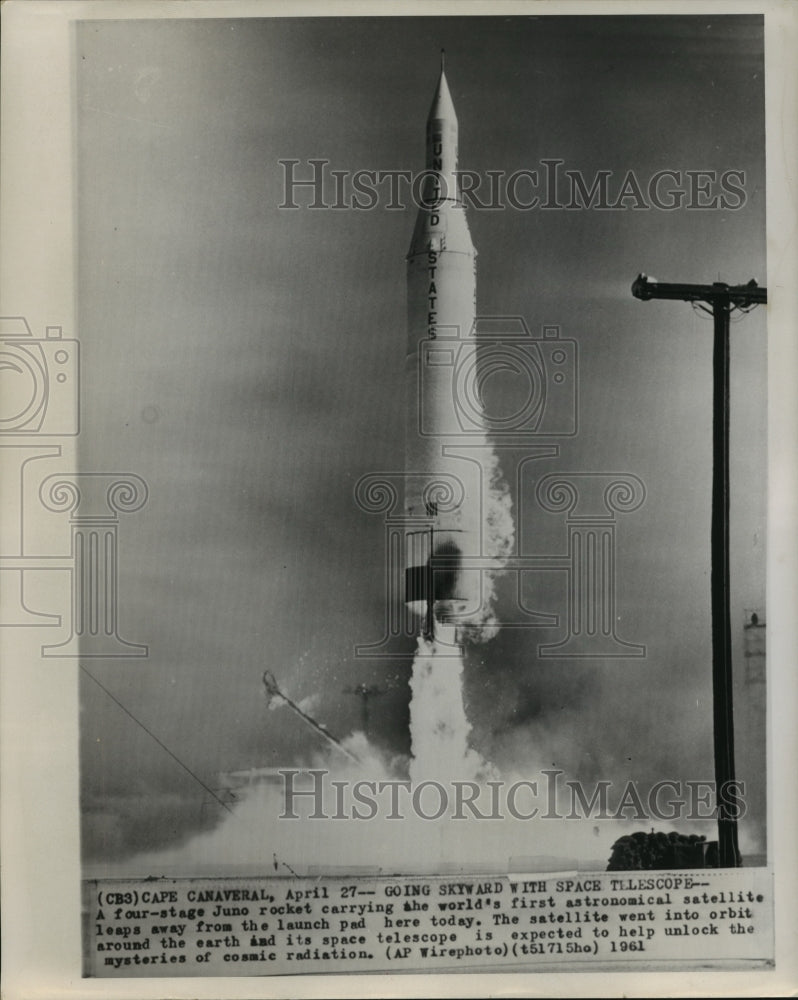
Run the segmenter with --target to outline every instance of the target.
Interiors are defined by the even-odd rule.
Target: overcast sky
[[[517,772],[553,765],[584,781],[712,780],[709,546],[712,322],[681,302],[636,302],[628,289],[641,269],[664,281],[741,282],[765,276],[763,55],[760,17],[395,18],[85,22],[75,40],[79,256],[78,313],[83,369],[81,468],[135,471],[150,484],[150,502],[120,527],[120,633],[151,648],[149,659],[88,664],[99,680],[209,786],[221,770],[309,763],[317,738],[285,709],[269,711],[260,678],[267,667],[296,701],[312,696],[315,715],[342,737],[361,727],[361,702],[346,690],[364,682],[384,689],[370,704],[369,740],[388,756],[407,754],[410,658],[362,662],[353,646],[380,640],[384,620],[382,523],[356,508],[352,489],[362,474],[402,469],[406,253],[416,212],[337,210],[283,209],[283,159],[325,158],[336,170],[421,170],[425,122],[443,46],[460,128],[460,167],[478,172],[538,169],[550,158],[590,180],[608,170],[611,193],[632,170],[644,188],[658,171],[692,171],[741,172],[730,207],[665,211],[627,201],[616,210],[469,210],[468,219],[478,256],[478,313],[523,316],[533,331],[552,323],[579,343],[580,430],[574,439],[559,439],[560,455],[529,467],[530,489],[514,498],[525,554],[563,551],[564,523],[536,507],[533,481],[554,471],[629,472],[646,484],[645,504],[617,521],[618,634],[647,648],[644,660],[539,660],[537,646],[562,637],[556,628],[507,631],[466,655],[465,694],[474,745],[500,768]],[[202,788],[85,676],[81,688],[83,835],[87,861],[108,861],[179,843],[222,818]],[[744,609],[764,607],[766,317],[760,308],[732,327],[732,621],[737,667],[738,771],[750,784],[746,844],[763,849],[763,734],[751,691],[741,683]],[[565,612],[564,574],[526,577],[524,599],[540,612]]]

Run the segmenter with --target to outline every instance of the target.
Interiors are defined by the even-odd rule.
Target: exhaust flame
[[[416,784],[436,778],[483,781],[498,777],[494,767],[467,745],[470,727],[463,704],[463,681],[464,661],[455,644],[455,627],[438,624],[435,639],[429,641],[420,636],[412,670],[410,716],[411,744],[410,780]]]

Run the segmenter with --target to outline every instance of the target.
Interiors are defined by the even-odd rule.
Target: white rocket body
[[[405,517],[418,520],[418,527],[410,526],[407,537],[405,601],[423,621],[424,634],[430,637],[440,623],[455,625],[476,612],[481,604],[479,570],[467,568],[468,557],[480,555],[480,481],[479,449],[462,448],[476,441],[463,439],[457,410],[463,401],[455,399],[455,371],[464,346],[473,364],[473,331],[476,307],[476,258],[456,177],[458,124],[443,68],[427,122],[424,203],[419,209],[407,260],[408,341],[406,371],[407,411]],[[460,458],[446,453],[459,446]]]

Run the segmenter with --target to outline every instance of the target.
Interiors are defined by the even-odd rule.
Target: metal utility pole
[[[713,372],[713,457],[711,553],[712,668],[715,772],[718,829],[719,867],[738,867],[741,863],[738,842],[736,817],[730,814],[721,791],[735,780],[731,635],[729,547],[729,401],[730,315],[733,308],[744,309],[767,302],[767,290],[752,280],[745,285],[731,286],[719,281],[710,285],[661,283],[640,273],[632,286],[633,296],[645,301],[656,298],[693,302],[712,314],[714,322]]]

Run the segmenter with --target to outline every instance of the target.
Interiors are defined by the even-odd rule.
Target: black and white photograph
[[[508,995],[613,995],[633,972],[638,995],[715,995],[702,976],[726,973],[724,992],[791,994],[795,959],[781,960],[779,918],[794,927],[794,907],[777,888],[794,884],[784,757],[794,745],[793,608],[794,419],[794,248],[790,258],[795,94],[778,41],[796,30],[795,12],[765,5],[443,4],[311,8],[206,2],[167,12],[155,4],[62,4],[62,14],[58,129],[10,116],[8,131],[44,154],[5,172],[4,207],[26,233],[2,277],[2,643],[15,661],[4,668],[7,828],[47,858],[60,821],[46,788],[70,804],[63,839],[44,868],[66,853],[71,997],[112,996],[131,979],[149,996],[333,995],[346,975],[363,996],[416,995],[505,989]],[[10,5],[4,64],[18,67],[37,20]],[[13,997],[36,997],[33,965],[15,950]],[[32,291],[53,273],[54,295]]]

